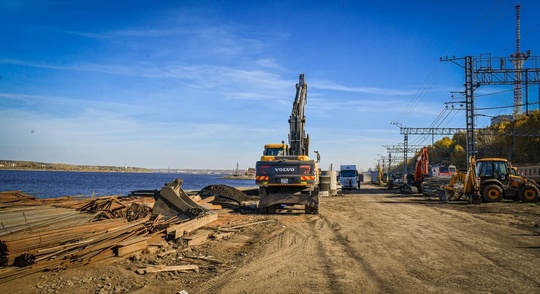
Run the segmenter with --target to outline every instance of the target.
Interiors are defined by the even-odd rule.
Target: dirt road
[[[136,275],[133,270],[133,261],[128,260],[105,266],[89,268],[57,274],[44,274],[27,280],[26,292],[46,293],[175,293],[184,290],[190,293],[458,293],[540,293],[540,207],[534,205],[499,203],[484,204],[472,207],[468,204],[440,204],[434,199],[428,200],[420,196],[402,195],[376,187],[366,186],[352,194],[323,198],[319,215],[290,214],[272,215],[239,215],[249,221],[272,221],[248,227],[228,240],[215,242],[190,249],[188,253],[208,256],[224,262],[222,266],[209,268],[198,273],[160,274]],[[502,211],[505,206],[521,214],[520,216]],[[0,285],[0,289],[15,289],[10,285]]]

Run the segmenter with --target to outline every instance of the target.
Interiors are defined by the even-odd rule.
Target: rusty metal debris
[[[136,220],[147,216],[152,213],[151,208],[149,206],[131,201],[129,198],[125,197],[124,201],[122,201],[117,197],[108,197],[106,198],[99,198],[92,201],[77,209],[79,211],[95,214],[92,221],[107,219],[124,218],[129,221]]]

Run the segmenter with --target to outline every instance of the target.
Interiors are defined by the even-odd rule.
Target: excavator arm
[[[308,156],[309,152],[309,135],[305,134],[305,124],[306,120],[305,113],[305,106],[307,103],[307,84],[305,83],[304,74],[300,74],[299,81],[296,85],[296,94],[292,109],[291,115],[289,119],[290,128],[289,135],[290,154],[295,155]]]

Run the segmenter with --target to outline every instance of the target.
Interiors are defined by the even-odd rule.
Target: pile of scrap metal
[[[79,199],[66,198],[62,201],[51,199],[38,199],[30,196],[24,197],[19,190],[0,194],[0,252],[0,283],[19,278],[40,271],[63,269],[80,266],[108,258],[127,255],[146,249],[149,245],[179,238],[205,225],[217,220],[217,213],[191,199],[181,188],[182,179],[175,179],[163,187],[155,196],[155,201],[150,197],[119,197],[115,196]]]

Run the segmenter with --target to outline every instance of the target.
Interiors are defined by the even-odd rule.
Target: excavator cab
[[[483,182],[487,179],[494,179],[499,181],[503,183],[507,183],[509,178],[511,168],[510,170],[507,160],[503,159],[483,159],[477,161],[477,175]]]
[[[261,158],[262,161],[270,161],[275,160],[275,157],[282,156],[288,156],[289,154],[289,149],[288,145],[283,142],[280,144],[265,144],[263,154]]]
[[[284,154],[284,150],[281,148],[267,148],[266,150],[265,148],[264,155],[267,156],[283,156]]]

